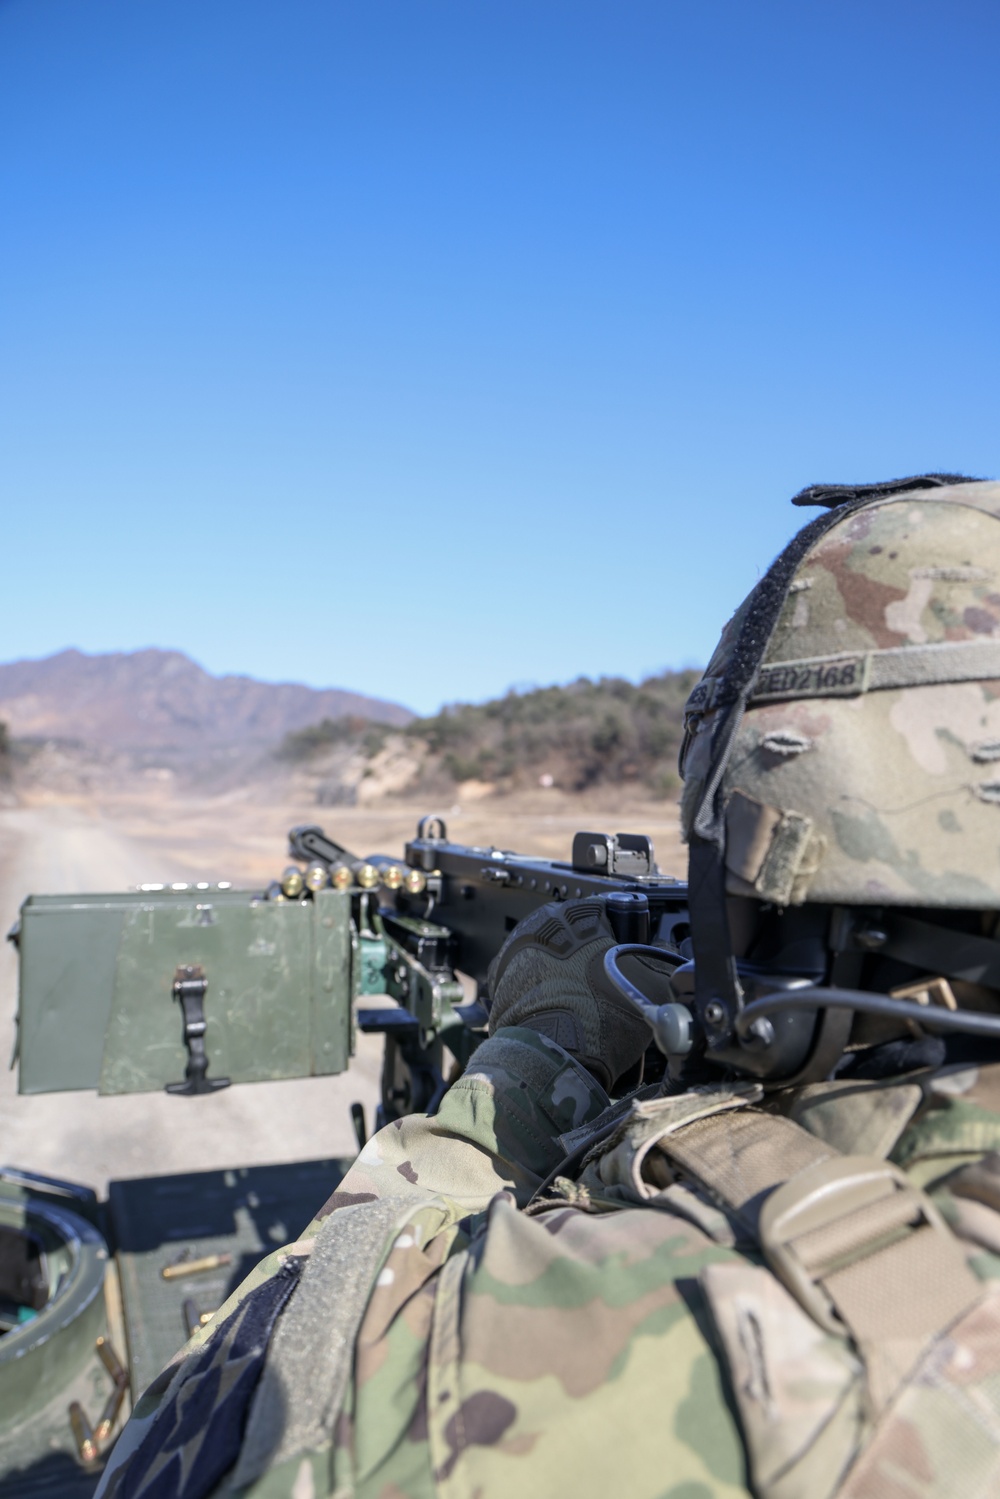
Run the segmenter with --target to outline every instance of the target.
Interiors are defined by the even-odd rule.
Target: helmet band
[[[849,652],[764,664],[760,669],[747,697],[747,706],[809,698],[853,697],[872,691],[983,680],[1000,680],[1000,640],[987,639],[980,641],[949,641],[927,645],[914,645],[862,652]],[[704,677],[694,688],[686,705],[686,720],[709,711],[722,700],[723,677]]]

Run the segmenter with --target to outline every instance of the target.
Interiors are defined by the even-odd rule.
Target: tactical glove
[[[489,1018],[489,1034],[504,1026],[528,1026],[553,1040],[575,1056],[607,1090],[642,1057],[651,1039],[651,1030],[634,1008],[613,988],[604,973],[603,956],[616,942],[602,901],[592,898],[541,906],[514,929],[489,968],[489,988],[492,1000]],[[669,957],[665,954],[663,964],[634,955],[623,960],[622,971],[658,1004],[671,998],[668,976]]]

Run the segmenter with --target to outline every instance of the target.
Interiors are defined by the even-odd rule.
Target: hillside
[[[659,674],[636,685],[618,678],[580,679],[571,684],[506,695],[479,705],[456,704],[431,717],[413,719],[401,733],[358,717],[329,718],[286,736],[277,757],[310,773],[320,802],[367,802],[389,793],[440,792],[463,784],[465,796],[546,786],[576,793],[603,787],[631,787],[659,797],[671,796],[678,788],[677,757],[683,732],[683,706],[700,673],[691,670]]]
[[[402,727],[413,715],[401,705],[339,689],[318,690],[296,683],[269,683],[238,675],[213,676],[180,651],[150,649],[134,652],[89,655],[70,649],[44,659],[0,664],[0,716],[17,738],[69,740],[99,747],[102,752],[167,750],[188,754],[228,746],[263,746],[275,743],[285,735],[320,719],[356,715],[375,722]]]
[[[619,678],[579,679],[571,684],[513,693],[479,704],[453,704],[434,715],[416,719],[399,705],[336,689],[316,690],[295,683],[271,684],[234,676],[215,678],[179,652],[152,650],[93,657],[69,650],[42,661],[0,665],[0,721],[10,725],[10,752],[0,742],[0,805],[37,794],[150,797],[181,793],[297,800],[302,806],[363,807],[410,797],[467,804],[487,795],[608,793],[670,799],[678,789],[677,758],[683,731],[683,707],[698,672],[663,672],[637,685]]]

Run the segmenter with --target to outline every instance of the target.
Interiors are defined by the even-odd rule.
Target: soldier
[[[796,501],[828,507],[783,552],[731,621],[689,707],[681,819],[690,845],[692,962],[656,951],[619,955],[599,901],[544,907],[512,934],[492,970],[491,1032],[434,1117],[406,1117],[377,1134],[300,1240],[266,1259],[136,1406],[100,1491],[117,1499],[357,1495],[361,1499],[553,1494],[786,1499],[968,1499],[1000,1493],[1000,728],[1000,485],[934,475],[882,486],[805,491]],[[667,1065],[663,1080],[611,1102],[647,1048],[651,1012]]]

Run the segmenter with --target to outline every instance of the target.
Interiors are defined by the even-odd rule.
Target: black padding
[[[834,1076],[873,1080],[896,1077],[904,1073],[927,1068],[938,1068],[944,1064],[947,1054],[946,1040],[938,1036],[927,1036],[910,1040],[894,1040],[857,1052],[847,1052],[834,1069]]]
[[[905,962],[917,971],[956,979],[1000,990],[1000,941],[909,916],[904,913],[887,912],[883,919],[887,930],[887,941],[878,949],[881,955]]]

